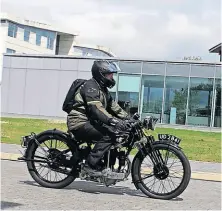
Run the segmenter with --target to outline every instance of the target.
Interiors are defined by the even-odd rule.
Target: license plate
[[[160,140],[173,142],[174,144],[179,145],[181,141],[181,139],[173,135],[167,134],[158,134],[158,139]]]

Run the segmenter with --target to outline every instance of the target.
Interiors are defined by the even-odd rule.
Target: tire
[[[30,174],[33,179],[40,185],[47,188],[51,188],[60,189],[65,187],[71,184],[76,178],[74,175],[67,175],[67,176],[64,180],[57,182],[52,182],[41,179],[37,171],[33,161],[27,161],[27,167]],[[54,139],[61,141],[67,144],[68,147],[67,139],[60,137],[62,136],[54,135],[53,139],[52,137],[51,139],[48,135],[44,135],[37,139],[40,144],[47,140]],[[27,152],[28,150],[27,157],[29,159],[33,159],[35,152],[38,147],[38,145],[34,142],[28,147]],[[69,147],[71,150],[73,156],[75,154],[74,150]],[[73,169],[72,170],[73,172]]]
[[[132,166],[132,178],[134,182],[134,184],[136,188],[141,190],[144,194],[152,198],[159,199],[168,200],[176,197],[180,195],[187,187],[189,183],[191,175],[191,169],[190,164],[188,160],[182,151],[174,146],[159,142],[154,144],[153,143],[154,150],[167,150],[174,153],[179,159],[181,161],[183,168],[184,173],[182,181],[178,187],[174,190],[169,193],[163,194],[156,193],[156,194],[149,190],[141,180],[140,171],[140,167],[144,159],[140,151],[138,152],[134,158],[134,160]]]

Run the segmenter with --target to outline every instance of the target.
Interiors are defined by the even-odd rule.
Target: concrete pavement
[[[34,181],[29,174],[25,163],[1,160],[2,173],[1,184],[1,209],[12,210],[221,210],[221,183],[217,182],[198,180],[191,180],[187,188],[181,195],[174,199],[170,200],[162,200],[152,199],[146,196],[140,191],[135,189],[134,185],[131,182],[131,178],[126,181],[118,183],[114,186],[106,187],[100,184],[77,179],[71,184],[65,188],[61,189],[55,189],[43,188]]]

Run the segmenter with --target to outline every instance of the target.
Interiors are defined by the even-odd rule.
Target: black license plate
[[[181,139],[173,135],[167,134],[158,134],[158,139],[164,141],[169,141],[177,145],[179,145],[181,141]]]

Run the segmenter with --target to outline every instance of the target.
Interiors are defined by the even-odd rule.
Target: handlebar
[[[144,118],[143,122],[139,120],[139,116],[140,117],[138,113],[136,113],[132,116],[131,120],[128,120],[132,128],[134,128],[138,126],[143,127],[149,130],[149,129],[153,130],[155,129],[155,125],[158,120],[159,119],[151,116],[148,116]]]

